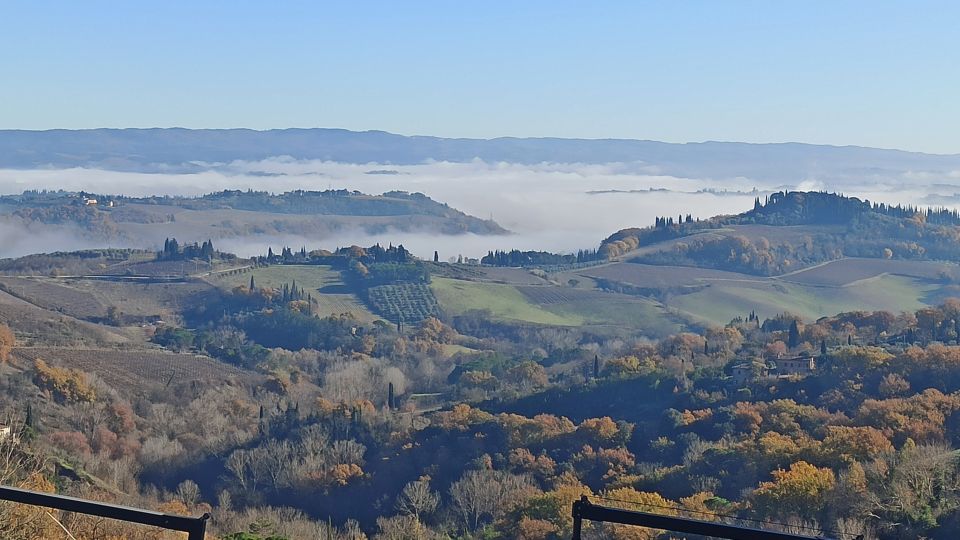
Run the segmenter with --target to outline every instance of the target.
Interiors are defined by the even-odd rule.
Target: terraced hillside
[[[185,382],[222,381],[231,379],[244,380],[254,380],[258,377],[252,373],[204,356],[189,354],[177,354],[156,350],[129,350],[90,348],[21,347],[13,350],[14,361],[28,365],[38,358],[51,364],[95,374],[113,387],[146,389],[167,384],[177,384]]]
[[[79,320],[64,314],[44,309],[6,293],[0,291],[0,324],[6,324],[13,330],[19,343],[29,345],[84,346],[101,346],[111,344],[126,344],[134,339],[121,329],[114,328]]]

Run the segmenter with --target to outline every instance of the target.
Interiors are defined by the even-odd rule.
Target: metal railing
[[[189,540],[204,540],[207,521],[211,518],[208,513],[196,518],[175,515],[141,509],[86,500],[73,497],[38,492],[4,486],[0,486],[0,500],[96,516],[187,533]]]
[[[722,523],[670,516],[603,506],[591,503],[585,496],[573,503],[572,514],[574,519],[573,528],[573,540],[581,540],[582,520],[613,523],[638,526],[661,530],[734,540],[822,540],[824,537],[814,537],[736,526]]]

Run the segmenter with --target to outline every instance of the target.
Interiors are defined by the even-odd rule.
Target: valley
[[[262,502],[286,506],[297,518],[272,530],[314,527],[343,539],[354,528],[379,530],[408,518],[390,514],[389,501],[414,488],[453,494],[471,482],[516,485],[514,514],[498,512],[469,523],[435,514],[416,525],[476,534],[501,534],[518,523],[553,531],[543,539],[569,535],[567,492],[660,498],[668,505],[696,498],[713,510],[775,520],[778,512],[763,510],[767,472],[778,467],[812,467],[833,479],[876,453],[911,440],[934,453],[933,443],[954,436],[942,424],[925,425],[930,414],[954,415],[960,380],[949,363],[960,342],[957,261],[928,258],[918,249],[820,260],[835,249],[816,244],[846,235],[842,246],[874,249],[874,234],[847,224],[741,224],[745,214],[683,224],[664,223],[613,234],[619,251],[604,259],[591,249],[566,258],[546,252],[497,252],[484,260],[505,264],[517,258],[532,261],[524,267],[422,260],[398,244],[342,247],[333,251],[279,245],[250,258],[219,251],[215,242],[189,243],[167,237],[160,252],[110,249],[33,255],[0,261],[0,368],[10,390],[0,401],[11,411],[28,402],[39,448],[80,474],[70,485],[113,485],[147,507],[180,500],[188,512],[216,499],[220,531],[236,531],[268,516]],[[730,254],[699,267],[700,252],[716,244]],[[900,410],[906,421],[889,420],[874,408]],[[869,441],[851,447],[842,442],[850,430]],[[347,501],[380,497],[381,505],[359,508]],[[451,513],[464,511],[455,495],[444,503]],[[949,225],[930,224],[927,231],[942,235]],[[185,490],[197,490],[192,503],[182,501]],[[749,467],[738,456],[756,453]],[[926,245],[948,249],[934,237]],[[806,515],[823,516],[815,505]]]

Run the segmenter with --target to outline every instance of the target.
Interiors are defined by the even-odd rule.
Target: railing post
[[[197,520],[188,534],[188,540],[205,540],[205,531],[207,522],[211,517],[210,513],[206,513]]]
[[[581,496],[580,500],[574,502],[572,507],[573,525],[573,531],[572,540],[582,540],[581,536],[582,530],[582,506],[590,504],[586,496]]]

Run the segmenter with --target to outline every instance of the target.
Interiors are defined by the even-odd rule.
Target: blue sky
[[[639,138],[672,141],[732,140],[758,142],[792,141],[873,146],[960,154],[960,6],[954,2],[665,0],[661,2],[469,1],[300,2],[184,1],[6,1],[0,2],[0,128],[32,129],[106,127],[337,127],[459,137],[534,136]]]

